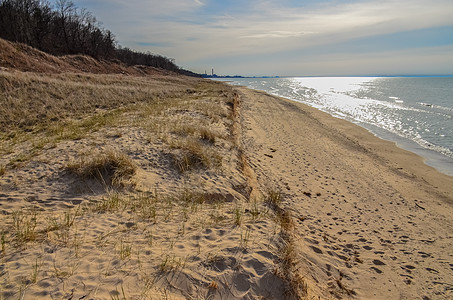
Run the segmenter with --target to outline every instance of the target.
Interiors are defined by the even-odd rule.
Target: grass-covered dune
[[[0,212],[0,299],[78,298],[113,299],[225,299],[294,297],[304,292],[304,281],[291,275],[292,253],[288,232],[290,221],[279,209],[280,193],[272,190],[261,197],[241,146],[240,96],[230,87],[220,83],[144,67],[125,67],[78,57],[87,64],[74,68],[74,57],[53,57],[25,46],[2,41],[2,68],[0,72]],[[103,70],[95,69],[103,63]],[[89,67],[98,71],[89,73]]]

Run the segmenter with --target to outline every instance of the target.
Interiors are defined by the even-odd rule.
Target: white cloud
[[[440,26],[453,26],[453,0],[444,0],[358,1],[350,3],[330,2],[320,2],[314,5],[297,8],[284,6],[285,1],[264,1],[258,0],[237,10],[226,10],[206,15],[206,11],[200,14],[203,8],[210,8],[209,0],[178,0],[156,1],[132,0],[124,1],[108,1],[100,15],[98,10],[93,12],[118,37],[120,44],[143,51],[151,50],[177,59],[177,62],[187,66],[196,62],[233,57],[268,55],[274,53],[277,58],[282,53],[295,52],[310,48],[332,45],[359,38]],[[158,48],[142,47],[137,46],[138,42],[152,42],[156,44],[172,46]],[[268,64],[264,60],[261,65]]]
[[[283,38],[294,37],[298,37],[305,34],[309,34],[308,32],[296,31],[270,31],[266,33],[262,33],[251,35],[243,36],[240,38],[259,38],[257,39],[266,38]]]

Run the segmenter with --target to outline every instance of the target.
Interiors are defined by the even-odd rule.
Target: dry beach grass
[[[1,242],[0,273],[1,299],[30,298],[55,298],[138,299],[185,298],[196,299],[215,298],[230,299],[259,296],[274,298],[294,294],[283,273],[279,257],[280,228],[272,212],[258,196],[250,197],[252,188],[242,170],[244,156],[240,150],[238,96],[231,87],[214,82],[178,76],[127,76],[119,74],[49,73],[29,73],[5,69],[0,72],[2,128],[1,145],[0,209],[3,217],[0,222]]]

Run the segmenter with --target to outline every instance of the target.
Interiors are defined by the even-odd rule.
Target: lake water
[[[425,158],[427,163],[442,172],[453,176],[453,77],[296,77],[292,78],[244,78],[220,79],[235,85],[240,85],[259,90],[307,104],[329,113],[334,116],[348,120],[366,128],[381,138],[396,142],[398,146],[416,153]]]

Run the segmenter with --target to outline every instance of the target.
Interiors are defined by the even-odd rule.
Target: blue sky
[[[87,8],[108,29],[114,33],[120,45],[140,51],[156,53],[175,59],[177,65],[199,73],[213,69],[220,75],[272,75],[295,76],[344,75],[376,75],[453,74],[453,0],[400,0],[396,1],[336,0],[329,1],[259,0],[244,1],[229,0],[74,0],[78,8]]]

